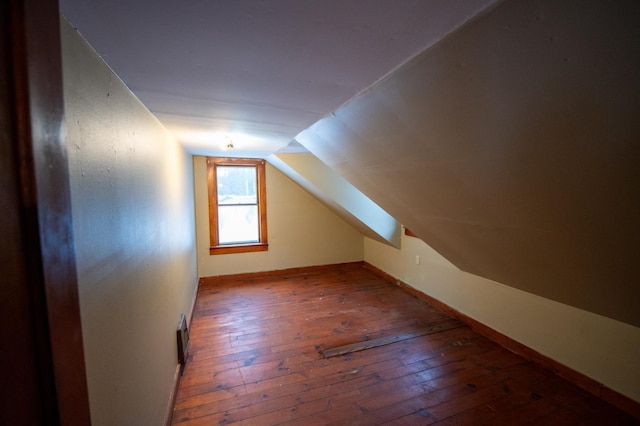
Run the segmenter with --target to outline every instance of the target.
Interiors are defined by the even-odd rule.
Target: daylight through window
[[[225,158],[215,158],[209,157],[207,163],[209,197],[210,247],[210,254],[234,253],[267,250],[265,169],[265,160]]]

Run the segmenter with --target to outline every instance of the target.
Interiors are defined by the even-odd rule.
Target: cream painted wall
[[[365,237],[365,261],[464,314],[561,363],[639,402],[640,399],[640,328],[547,299],[486,279],[459,270],[418,238],[403,236],[402,248],[398,250]],[[420,263],[416,264],[417,255]]]
[[[181,314],[190,312],[197,287],[192,163],[191,158],[99,58],[65,20],[61,23],[63,55],[64,88],[72,204],[83,334],[92,422],[93,426],[163,425],[173,387],[177,364],[176,329]]]
[[[268,163],[266,169],[267,193],[267,218],[269,250],[264,252],[217,255],[213,256],[209,255],[209,232],[206,165],[205,157],[194,156],[194,164],[198,258],[198,272],[201,277],[285,269],[290,268],[359,261],[363,260],[363,236],[290,179]]]
[[[640,327],[640,288],[637,269],[640,240],[640,119],[640,56],[636,50],[640,36],[640,2],[633,0],[618,0],[613,7],[602,1],[562,0],[511,0],[498,2],[361,93],[296,136],[296,140],[461,269],[537,295]]]
[[[395,247],[399,247],[402,228],[400,223],[365,195],[312,154],[308,153],[281,153],[268,156],[268,161],[328,207],[364,235],[379,241],[390,244]]]

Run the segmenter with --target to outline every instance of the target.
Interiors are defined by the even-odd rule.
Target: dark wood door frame
[[[67,154],[64,136],[64,117],[59,12],[57,0],[10,0],[0,5],[0,167],[0,230],[3,244],[0,250],[0,258],[3,283],[0,287],[0,337],[2,344],[0,359],[4,368],[0,417],[0,424],[44,424],[89,425],[90,418],[82,339],[72,226]]]

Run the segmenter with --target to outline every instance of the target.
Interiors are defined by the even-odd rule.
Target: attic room
[[[1,309],[5,325],[2,342],[12,342],[13,351],[1,351],[8,369],[0,423],[126,425],[169,424],[181,375],[175,336],[181,314],[191,326],[201,280],[229,276],[263,276],[276,271],[310,271],[327,266],[363,264],[388,281],[471,324],[514,351],[523,351],[596,397],[638,419],[640,399],[640,291],[636,269],[640,230],[640,77],[640,7],[634,2],[500,0],[365,2],[314,1],[174,2],[148,2],[60,0],[40,2],[15,0],[2,4],[2,112],[3,234],[7,240],[2,257],[6,281]],[[207,157],[246,158],[265,160],[268,251],[211,255]]]

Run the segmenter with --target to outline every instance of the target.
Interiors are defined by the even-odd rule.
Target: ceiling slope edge
[[[556,301],[640,327],[636,249],[640,243],[640,167],[640,121],[636,120],[640,105],[640,57],[636,52],[640,31],[640,8],[635,1],[619,1],[613,9],[598,2],[507,0],[423,52],[366,91],[295,136],[297,141],[410,229],[461,270]]]
[[[303,188],[322,203],[365,236],[396,248],[400,248],[402,225],[390,215],[312,154],[308,153],[280,153],[268,156],[267,161]]]

